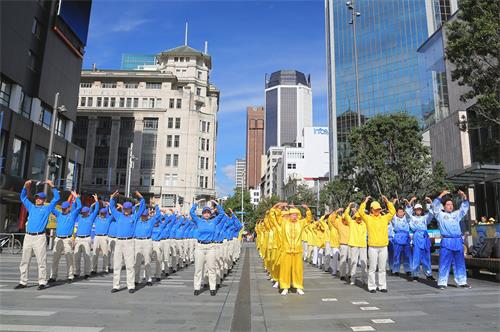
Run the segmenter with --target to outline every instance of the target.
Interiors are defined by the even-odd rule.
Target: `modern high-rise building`
[[[265,126],[264,111],[264,107],[247,107],[247,116],[246,139],[246,184],[247,188],[259,188],[261,176],[261,162],[264,146],[264,130]]]
[[[27,211],[22,207],[19,196],[24,183],[27,179],[44,180],[50,163],[49,176],[62,192],[63,199],[67,197],[69,189],[80,190],[80,182],[85,150],[71,143],[76,119],[80,75],[84,50],[86,43],[92,1],[53,1],[0,1],[1,40],[0,55],[0,125],[1,129],[0,150],[1,154],[0,165],[0,232],[17,232],[23,229]],[[54,137],[52,155],[48,157],[51,123],[55,120]],[[32,184],[32,193],[43,190],[43,185]],[[57,117],[53,119],[55,104],[55,97],[58,92]]]
[[[271,74],[268,78],[266,74],[265,93],[265,153],[271,146],[295,145],[300,146],[303,137],[302,134],[304,127],[312,126],[312,94],[310,77],[301,72],[293,70],[281,70]]]
[[[185,45],[157,54],[158,64],[155,70],[83,70],[81,80],[77,124],[73,141],[87,150],[83,183],[85,189],[92,192],[110,192],[117,189],[123,192],[126,179],[127,151],[132,142],[135,160],[131,178],[131,192],[138,190],[147,197],[157,197],[163,207],[187,210],[194,200],[215,197],[215,162],[217,119],[219,100],[219,90],[208,80],[212,65],[211,56]]]
[[[339,0],[325,0],[326,35],[328,80],[331,174],[335,176],[349,157],[349,150],[346,139],[351,128],[357,126],[357,107],[355,57],[355,42],[357,47],[359,98],[359,104],[362,120],[366,120],[377,114],[405,111],[415,116],[423,121],[423,104],[426,99],[425,92],[421,90],[421,80],[431,81],[430,75],[419,76],[417,50],[432,32],[431,26],[440,20],[440,0],[386,0],[382,1],[372,0],[362,0],[350,1],[350,6],[346,6],[346,2]],[[359,16],[355,16],[355,24],[350,24],[354,13],[359,12]],[[354,39],[354,26],[357,30]]]
[[[122,54],[121,67],[122,70],[140,70],[147,69],[151,67],[156,65],[156,54]]]
[[[235,188],[246,188],[246,160],[244,159],[236,159],[235,164]]]

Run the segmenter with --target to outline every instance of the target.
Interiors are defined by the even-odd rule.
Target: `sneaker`
[[[394,276],[398,276],[401,274],[398,272],[393,272],[392,275]]]
[[[156,278],[156,281],[159,282],[161,281],[161,278]]]
[[[42,284],[40,284],[37,289],[40,290],[44,290],[46,287],[46,285]]]
[[[56,282],[56,279],[54,278],[49,278],[48,281],[48,283],[52,283]]]
[[[119,291],[119,289],[113,288],[111,291],[111,293],[115,293]]]
[[[411,276],[411,272],[406,272],[407,277],[410,277]]]
[[[345,281],[347,279],[343,276],[341,277],[340,278],[341,281]]]
[[[380,289],[380,292],[385,293],[389,292],[388,291],[387,289]]]
[[[75,279],[69,278],[65,281],[69,284],[72,283],[74,280]]]
[[[135,286],[138,286],[139,284],[139,282],[134,282]]]
[[[441,290],[445,290],[447,287],[443,285],[439,285],[438,288]]]
[[[376,293],[376,290],[372,289],[373,290],[369,290],[370,293]]]
[[[216,290],[211,290],[210,293],[211,296],[215,296],[216,294]]]
[[[276,289],[280,288],[279,287],[279,283],[277,280],[272,287]]]
[[[74,274],[74,278],[76,279],[80,277],[80,275],[78,274]]]
[[[131,294],[135,293],[135,289],[130,289],[127,291]]]
[[[148,281],[146,284],[146,286],[152,286],[152,282]]]
[[[97,275],[97,272],[95,271],[91,271],[91,275]]]
[[[22,289],[27,288],[27,285],[22,284],[18,284],[18,285],[13,288],[16,289]]]
[[[297,290],[297,294],[301,296],[304,295],[304,291],[303,290],[298,288]]]
[[[281,293],[281,295],[286,296],[288,293],[288,289],[283,289]]]
[[[353,280],[351,280],[349,284],[351,285],[355,285],[355,281]]]
[[[194,296],[199,296],[200,294],[200,290],[194,290]]]
[[[411,279],[415,282],[417,282],[419,278],[418,277],[414,277]]]
[[[464,285],[460,285],[457,287],[463,288],[467,288],[468,289],[473,288],[468,284],[462,284]]]
[[[84,279],[88,279],[89,277],[89,275],[86,275],[85,274]]]
[[[430,281],[435,281],[436,279],[431,275],[432,276],[427,276],[426,279]]]

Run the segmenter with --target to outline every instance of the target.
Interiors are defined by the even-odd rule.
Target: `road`
[[[111,331],[341,331],[492,331],[499,330],[500,288],[498,283],[487,280],[469,279],[473,289],[459,289],[451,286],[445,291],[441,291],[428,284],[408,281],[401,277],[388,277],[389,293],[369,293],[361,287],[348,285],[310,266],[305,266],[305,296],[299,296],[292,293],[285,297],[279,295],[267,279],[253,244],[244,244],[240,261],[214,298],[207,291],[195,298],[192,293],[193,265],[149,287],[142,287],[134,294],[123,291],[111,295],[112,275],[102,275],[68,284],[61,283],[39,292],[34,281],[36,267],[33,259],[31,265],[31,287],[21,290],[12,289],[18,283],[20,255],[0,254],[0,331],[65,331],[78,332]],[[59,271],[66,271],[63,265]]]

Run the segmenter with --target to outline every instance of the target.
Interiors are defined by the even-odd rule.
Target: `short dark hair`
[[[451,201],[453,204],[453,201],[451,197],[446,197],[448,198],[444,198],[442,201],[443,206],[446,205],[447,202]]]
[[[398,207],[397,205],[396,211],[403,210],[401,211],[405,211],[405,208],[403,206],[399,205]]]

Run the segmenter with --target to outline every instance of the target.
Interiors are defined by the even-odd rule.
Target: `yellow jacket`
[[[329,242],[330,233],[328,227],[324,221],[324,217],[320,217],[322,218],[315,224],[317,239],[317,246],[321,248],[325,248],[326,242]]]
[[[338,230],[339,236],[339,243],[342,245],[346,245],[348,244],[349,236],[349,225],[344,225],[342,217],[337,215],[336,213],[333,213],[334,217],[333,218],[333,226]]]
[[[294,254],[302,253],[303,249],[302,244],[302,237],[304,229],[312,220],[312,214],[310,210],[307,210],[306,214],[306,218],[297,219],[295,222],[287,218],[282,218],[281,210],[273,208],[269,218],[272,225],[277,231],[274,236],[280,241],[280,250],[285,253]]]
[[[344,211],[343,218],[348,221],[350,229],[349,236],[348,245],[352,247],[357,247],[366,248],[367,244],[367,231],[365,222],[358,223],[350,217],[350,209],[349,207]]]
[[[333,248],[339,248],[340,246],[339,237],[339,233],[336,227],[334,227],[333,222],[335,217],[334,214],[330,214],[328,218],[328,222],[330,238],[330,247]]]
[[[387,202],[387,207],[390,212],[384,215],[375,216],[370,214],[366,214],[366,203],[363,202],[359,208],[359,213],[366,224],[368,236],[368,246],[382,247],[388,245],[388,225],[396,213],[395,207],[391,202]]]

